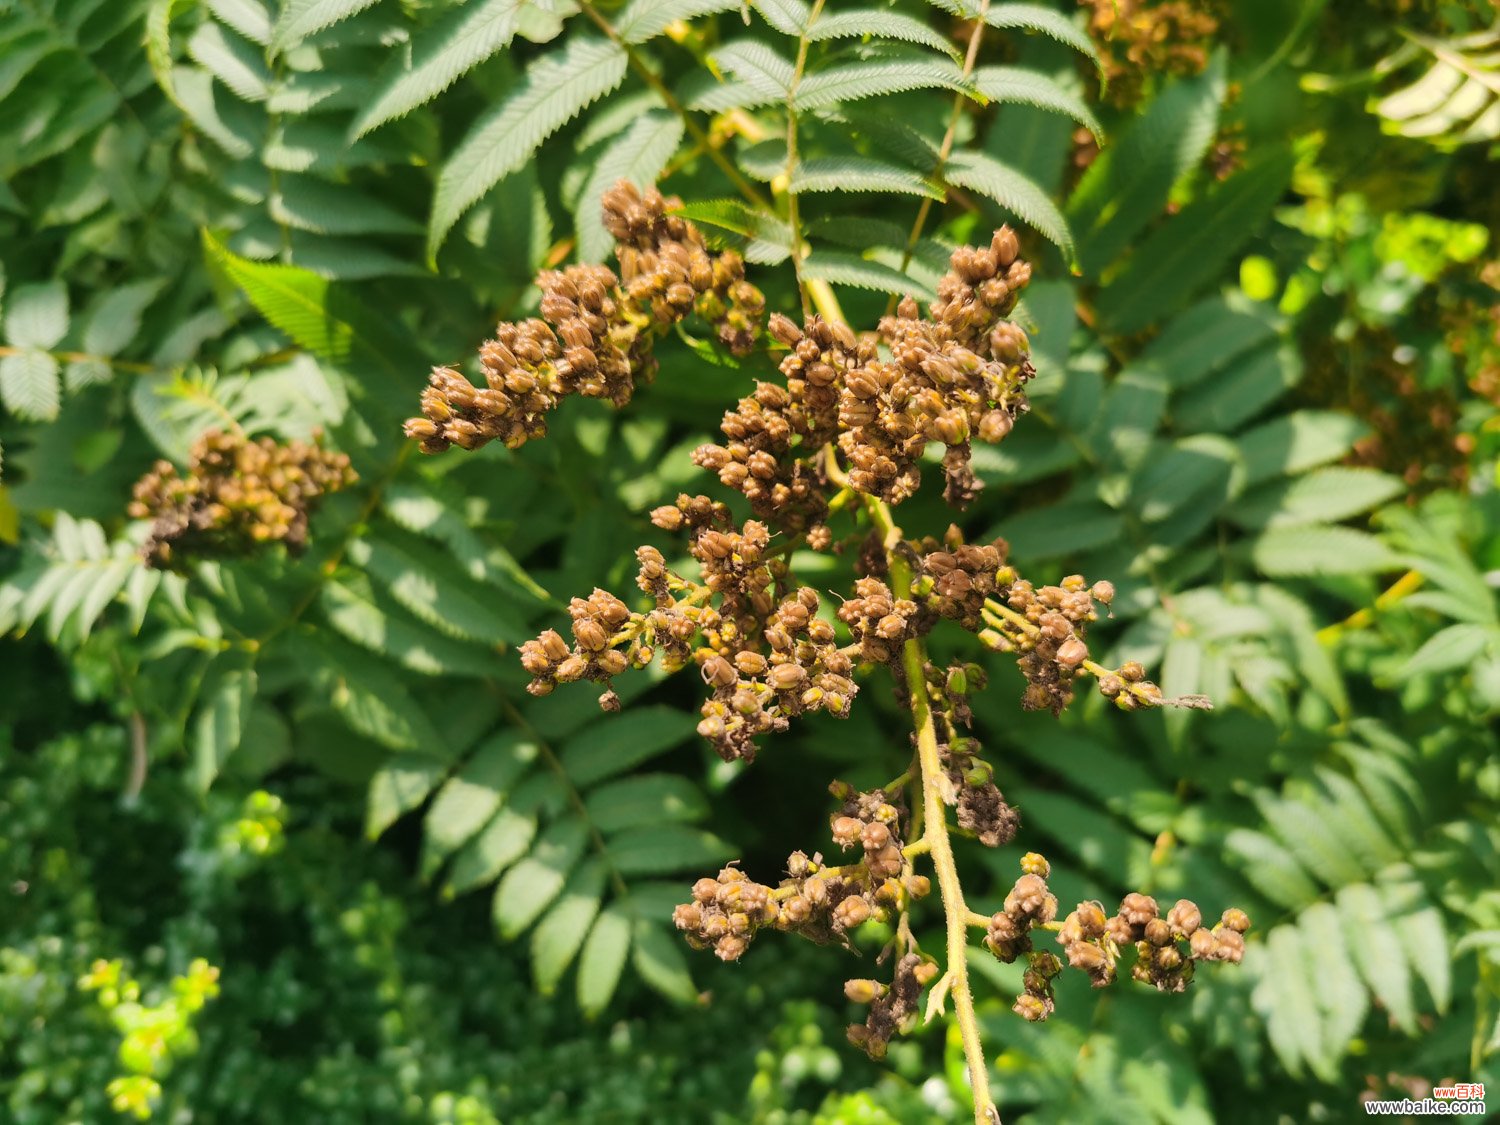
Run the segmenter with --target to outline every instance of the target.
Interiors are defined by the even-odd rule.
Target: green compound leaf
[[[579,38],[533,62],[520,85],[477,122],[458,149],[450,156],[440,173],[428,230],[427,253],[431,261],[458,219],[505,176],[521,167],[550,136],[590,104],[614,89],[624,80],[627,57],[617,45],[603,40]]]

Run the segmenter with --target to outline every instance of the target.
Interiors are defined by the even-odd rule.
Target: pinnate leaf
[[[949,182],[980,192],[1014,214],[1058,246],[1070,261],[1074,258],[1073,238],[1066,220],[1047,194],[1033,181],[983,152],[956,152],[950,159],[944,173]]]
[[[581,956],[577,984],[578,1003],[586,1016],[596,1016],[607,1006],[614,993],[629,953],[632,935],[630,918],[620,910],[612,908],[601,913],[592,926]]]
[[[429,226],[427,252],[432,259],[457,220],[504,177],[527,162],[547,138],[591,103],[616,88],[625,77],[626,58],[619,46],[604,40],[575,38],[559,51],[550,52],[531,65],[519,86],[480,119],[444,165],[439,177]]]
[[[353,125],[352,136],[359,137],[437,97],[468,71],[509,46],[518,30],[520,11],[525,0],[480,0],[459,6],[441,20],[415,36],[408,61],[392,69],[382,78],[380,87]]]
[[[271,43],[273,50],[278,53],[325,29],[374,5],[379,0],[288,0],[274,27]]]

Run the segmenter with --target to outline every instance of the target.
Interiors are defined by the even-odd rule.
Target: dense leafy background
[[[430,364],[468,357],[496,320],[530,312],[538,266],[608,254],[596,201],[617,177],[663,181],[716,236],[742,247],[773,308],[795,308],[782,200],[795,190],[811,237],[806,276],[831,284],[852,324],[872,324],[892,292],[930,292],[950,247],[1006,218],[1022,227],[1037,274],[1024,308],[1039,368],[1032,414],[1002,446],[975,451],[987,489],[963,526],[1008,537],[1029,573],[1113,578],[1115,651],[1154,666],[1167,693],[1208,692],[1215,714],[1115,715],[1089,700],[1061,721],[1019,714],[1020,677],[999,662],[979,716],[1031,848],[1053,857],[1059,896],[1113,898],[1129,887],[1247,905],[1258,924],[1242,973],[1214,973],[1186,998],[1064,990],[1057,1018],[1035,1028],[1007,1013],[1019,974],[975,956],[1003,1111],[1042,1120],[1342,1120],[1362,1090],[1399,1093],[1446,1079],[1500,1082],[1500,781],[1492,723],[1500,705],[1497,209],[1486,165],[1500,122],[1494,36],[1467,5],[1225,2],[1195,64],[1172,77],[1138,70],[1075,9],[966,0],[830,5],[811,33],[805,76],[791,78],[807,7],[797,0],[634,0],[581,12],[562,0],[0,0],[0,799],[7,906],[0,924],[0,1116],[23,1123],[105,1119],[115,1033],[74,983],[94,959],[121,957],[158,987],[201,955],[223,968],[223,992],[198,1021],[201,1047],[167,1076],[163,1119],[200,1121],[943,1120],[965,1113],[961,1057],[936,1027],[901,1045],[883,1070],[843,1048],[838,953],[767,945],[736,967],[686,958],[665,920],[685,881],[733,855],[766,879],[793,847],[820,848],[827,778],[875,783],[900,769],[902,720],[870,689],[845,728],[811,722],[745,771],[720,764],[692,736],[691,690],[646,678],[621,684],[625,715],[599,716],[585,693],[531,701],[511,648],[596,584],[622,590],[637,543],[673,548],[644,512],[701,480],[686,457],[768,358],[736,364],[687,333],[663,343],[660,379],[624,413],[569,402],[545,443],[422,460],[398,436]],[[362,475],[316,519],[310,553],[201,566],[187,579],[144,571],[123,509],[139,473],[228,422],[287,438],[325,429]],[[977,905],[1010,880],[1016,854],[961,854]],[[939,531],[951,516],[927,493],[901,509],[906,528]],[[285,802],[265,855],[243,845],[260,831],[261,790]],[[802,572],[837,586],[848,563],[797,557]],[[990,25],[971,73],[961,68],[973,15]],[[908,233],[924,197],[938,202],[908,255]],[[951,156],[940,158],[955,93],[961,106]],[[797,115],[799,152],[788,162],[787,113]]]

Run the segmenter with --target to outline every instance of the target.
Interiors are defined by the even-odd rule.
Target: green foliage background
[[[691,685],[622,679],[623,716],[599,716],[585,692],[531,700],[512,649],[595,585],[624,590],[635,545],[674,547],[644,513],[707,483],[687,458],[770,358],[737,362],[685,332],[662,343],[659,380],[622,413],[575,400],[525,449],[419,459],[399,435],[430,365],[469,357],[497,320],[529,314],[539,266],[607,256],[597,198],[618,177],[661,181],[708,231],[743,250],[772,308],[795,309],[785,214],[755,204],[797,191],[811,242],[805,274],[831,284],[852,324],[873,326],[891,292],[930,293],[953,245],[1016,222],[1037,271],[1023,309],[1035,350],[1034,409],[1004,444],[974,451],[986,492],[960,520],[971,534],[1005,534],[1028,574],[1114,579],[1113,658],[1144,661],[1169,695],[1206,691],[1216,712],[1116,715],[1089,698],[1061,720],[1019,713],[1020,676],[997,660],[979,729],[1025,822],[1016,849],[961,854],[972,903],[998,903],[1022,849],[1048,853],[1059,897],[1114,899],[1127,889],[1246,905],[1257,923],[1242,971],[1206,974],[1185,998],[1064,986],[1056,1018],[1032,1027],[1008,1013],[1020,972],[974,955],[1001,1111],[1026,1121],[1344,1120],[1363,1091],[1391,1097],[1444,1080],[1500,1082],[1500,779],[1493,722],[1500,705],[1497,202],[1486,167],[1500,123],[1494,35],[1468,5],[1225,2],[1200,73],[1147,76],[1139,105],[1101,101],[1084,19],[1068,4],[830,3],[810,36],[806,77],[789,81],[808,7],[799,0],[637,0],[580,10],[563,0],[0,0],[0,888],[0,1116],[20,1123],[106,1120],[116,1032],[74,983],[101,957],[162,988],[197,956],[221,967],[223,993],[197,1017],[198,1050],[173,1062],[159,1114],[169,1121],[942,1121],[967,1113],[959,1047],[930,1027],[876,1068],[841,1043],[848,955],[764,941],[738,966],[686,958],[667,920],[687,881],[733,856],[767,879],[794,847],[824,848],[825,780],[879,783],[906,760],[901,717],[871,689],[845,727],[812,721],[744,769],[720,763],[695,739]],[[132,482],[159,457],[181,463],[199,432],[229,423],[288,438],[324,429],[362,476],[315,519],[310,553],[203,565],[186,578],[146,571],[134,556],[145,529],[123,518]],[[940,532],[951,517],[929,490],[902,509],[907,529]],[[849,561],[798,555],[799,572],[837,586]],[[974,16],[990,25],[973,69],[960,67]],[[938,156],[955,90],[963,104],[950,159]],[[908,232],[924,197],[938,201],[907,261]],[[796,162],[783,142],[788,111],[799,119]]]

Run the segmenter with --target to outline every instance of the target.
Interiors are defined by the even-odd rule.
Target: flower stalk
[[[945,778],[926,682],[927,653],[924,638],[915,637],[904,643],[902,657],[915,736],[925,825],[923,836],[937,879],[945,920],[947,967],[933,994],[952,998],[968,1070],[976,1125],[999,1125],[1000,1119],[990,1094],[987,1064],[969,979],[967,959],[968,929],[972,918],[980,917],[968,908],[952,849],[940,778]],[[896,548],[903,538],[887,503],[869,495],[864,500],[872,521],[882,534],[894,593],[903,599],[911,596],[913,580],[911,566]]]

